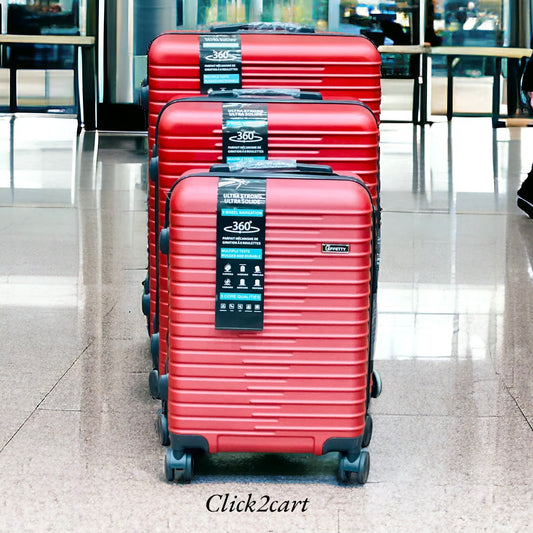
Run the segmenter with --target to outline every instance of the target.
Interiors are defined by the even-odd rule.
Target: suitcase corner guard
[[[164,375],[158,376],[158,388],[159,398],[163,400],[164,401],[168,401],[168,374],[162,374]]]
[[[170,447],[172,450],[174,456],[178,459],[187,452],[196,451],[207,453],[209,453],[209,444],[206,438],[200,435],[185,435],[170,433]]]
[[[325,454],[331,452],[339,452],[346,456],[350,461],[354,461],[359,456],[362,446],[363,436],[351,438],[344,438],[336,437],[326,440],[323,445],[322,453]]]
[[[161,399],[159,388],[159,373],[157,369],[153,369],[149,375],[149,388],[152,398],[157,399]]]

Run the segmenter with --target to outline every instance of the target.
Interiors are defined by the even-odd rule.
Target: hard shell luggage
[[[168,302],[166,260],[158,255],[156,236],[164,222],[164,208],[168,192],[179,175],[192,168],[205,168],[215,163],[255,159],[296,159],[300,162],[326,164],[339,172],[356,172],[369,188],[374,204],[378,205],[379,191],[379,128],[375,117],[367,105],[354,101],[339,102],[328,100],[310,100],[316,93],[282,91],[278,97],[243,97],[241,92],[231,91],[209,96],[171,101],[161,111],[158,123],[150,174],[154,185],[154,217],[150,224],[149,244],[150,262],[150,315],[153,319],[152,351],[155,369],[150,376],[150,389],[153,397],[159,397],[158,378],[163,375],[166,356],[166,336],[168,317]]]
[[[320,92],[325,100],[358,100],[369,106],[379,122],[381,98],[380,55],[371,41],[361,36],[327,33],[309,33],[309,28],[299,28],[294,25],[281,25],[289,31],[264,31],[272,26],[263,23],[259,25],[221,26],[212,32],[182,31],[161,34],[151,44],[148,51],[148,75],[143,91],[147,112],[149,153],[151,158],[156,135],[156,126],[159,114],[169,100],[196,96],[219,89],[289,88]],[[155,267],[149,254],[148,270],[142,302],[143,312],[148,315],[148,328],[152,333],[154,304],[153,299],[153,274]],[[153,222],[155,215],[155,197],[154,184],[150,181],[148,196],[148,234],[153,238]],[[272,25],[275,30],[279,29],[278,25]],[[299,33],[302,29],[307,33]]]
[[[148,69],[147,84],[145,88],[148,111],[148,127],[149,149],[154,143],[157,118],[164,105],[172,99],[208,94],[209,90],[236,89],[290,88],[321,93],[324,99],[341,100],[355,99],[365,103],[374,113],[379,121],[381,100],[381,57],[375,45],[364,36],[334,33],[316,33],[304,27],[305,33],[300,33],[297,24],[281,25],[281,31],[267,31],[270,25],[263,23],[259,25],[217,26],[210,31],[179,31],[164,33],[155,38],[148,50]],[[288,27],[292,31],[282,31]]]
[[[194,456],[197,452],[260,452],[321,454],[340,451],[339,480],[364,483],[368,477],[369,455],[365,448],[371,439],[372,421],[367,410],[369,396],[378,396],[380,385],[371,360],[372,283],[375,270],[376,214],[367,186],[353,173],[339,176],[326,167],[309,165],[289,170],[233,171],[221,164],[210,171],[186,173],[172,188],[167,203],[167,228],[161,233],[161,245],[168,257],[169,316],[167,374],[162,382],[163,399],[167,402],[170,441],[164,469],[168,480],[173,480],[178,472],[184,482],[192,479]]]

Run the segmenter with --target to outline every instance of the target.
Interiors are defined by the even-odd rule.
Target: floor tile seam
[[[145,215],[147,211],[145,207],[137,209],[118,209],[112,206],[108,207],[87,207],[80,205],[64,207],[73,207],[82,212],[93,212],[110,213],[116,215],[127,213],[141,213]],[[121,192],[129,193],[126,190]],[[17,205],[12,207],[18,207]]]
[[[533,421],[529,419],[527,414],[522,407],[519,402],[517,398],[513,392],[511,386],[507,385],[506,381],[500,373],[496,372],[496,376],[497,375],[503,388],[510,398],[518,410],[518,411],[521,416],[525,421],[531,430],[533,432]]]
[[[113,304],[110,309],[107,310],[104,314],[102,320],[103,321],[108,318],[109,318],[109,315],[111,315],[113,311],[114,311],[118,304],[118,300],[115,300]]]
[[[80,407],[79,409],[69,408],[58,408],[44,407],[40,407],[37,409],[41,412],[46,412],[77,413],[86,413],[89,411],[83,411]]]
[[[422,311],[416,310],[414,311],[378,311],[378,317],[381,315],[403,315],[407,316],[418,315],[446,316],[451,316],[449,315],[458,316],[464,315],[469,316],[494,316],[495,313],[490,311],[484,312],[455,311],[442,312],[428,311]],[[407,283],[407,285],[419,285],[416,283]],[[490,287],[492,285],[488,284],[486,285]],[[499,313],[497,314],[503,315],[503,313]],[[379,291],[379,284],[378,289]]]
[[[71,209],[76,210],[77,206],[73,204],[52,204],[54,203],[46,204],[36,204],[28,203],[30,204],[22,203],[0,203],[0,208],[26,209],[57,209],[55,210]]]
[[[508,418],[504,415],[493,414],[479,415],[480,414],[472,415],[466,414],[460,415],[456,414],[420,413],[399,413],[381,412],[370,409],[373,418],[416,418],[451,419],[471,419],[473,418],[481,420],[493,420]]]
[[[441,209],[391,209],[383,208],[381,212],[383,214],[395,214],[418,215],[438,215],[455,216],[459,215],[478,216],[521,216],[521,213],[512,211],[477,211],[457,210],[453,211]]]
[[[37,412],[48,415],[58,414],[69,415],[79,415],[89,419],[100,419],[101,414],[102,415],[122,416],[131,413],[125,408],[117,408],[109,407],[94,409],[92,407],[86,408],[70,408],[48,407],[40,407]],[[141,402],[134,404],[147,413],[148,420],[152,420],[157,412],[157,407],[153,408],[153,412],[145,411],[145,405]]]
[[[508,385],[507,382],[505,373],[499,370],[496,365],[496,355],[492,351],[488,354],[493,365],[494,373],[500,384],[500,385],[511,400],[514,405],[518,411],[518,413],[524,420],[531,430],[533,432],[533,420],[529,419],[527,414],[520,404],[520,403],[516,394],[518,390],[513,391],[514,387],[512,385]]]
[[[34,415],[40,408],[43,403],[67,374],[73,367],[76,363],[89,348],[92,344],[94,340],[93,338],[90,338],[88,343],[85,347],[59,378],[56,382],[44,396],[30,413],[11,436],[3,445],[0,449],[0,455],[3,452],[25,425]]]
[[[422,413],[393,413],[381,412],[370,409],[373,418],[423,418],[446,419],[470,419],[474,417],[467,414],[463,415]],[[72,408],[44,407],[38,407],[39,412],[77,413],[96,416],[100,413],[119,414],[127,412],[127,408],[109,408],[94,410],[95,409]],[[506,418],[496,414],[488,414],[486,415],[475,415],[475,419],[484,420]],[[148,406],[148,408],[157,409],[158,406]],[[140,399],[139,404],[145,406],[144,402]]]

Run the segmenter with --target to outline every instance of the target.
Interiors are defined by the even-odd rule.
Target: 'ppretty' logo
[[[322,244],[322,253],[349,253],[350,251],[350,245],[348,244]]]

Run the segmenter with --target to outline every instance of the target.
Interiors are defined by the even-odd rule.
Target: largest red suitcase
[[[166,356],[166,337],[168,317],[167,276],[165,260],[158,257],[156,236],[164,222],[164,207],[169,189],[182,173],[192,168],[204,168],[227,159],[225,151],[225,115],[231,110],[259,113],[263,109],[266,124],[261,133],[266,141],[268,159],[296,159],[301,162],[327,164],[336,171],[356,172],[370,189],[374,204],[378,204],[379,188],[379,133],[377,121],[369,108],[360,102],[313,101],[284,98],[234,98],[229,96],[202,97],[172,101],[163,108],[158,121],[154,156],[151,161],[151,175],[154,180],[155,210],[149,238],[150,270],[150,316],[155,317],[152,344],[155,371],[150,374],[150,389],[153,396],[158,397],[158,377],[163,375]]]
[[[372,42],[365,37],[358,35],[327,33],[309,33],[253,31],[253,25],[251,30],[234,33],[215,33],[196,31],[180,31],[164,33],[154,39],[148,50],[148,128],[149,148],[153,147],[157,118],[164,105],[172,99],[206,94],[209,90],[241,88],[246,89],[291,88],[322,93],[324,99],[341,100],[354,99],[365,103],[375,114],[379,121],[381,98],[381,56]],[[216,44],[219,49],[220,60],[213,59],[216,66],[229,61],[221,55],[224,51],[236,58],[234,62],[237,80],[230,79],[231,74],[217,80],[214,76],[205,71],[214,45],[209,40],[218,39],[222,41]]]
[[[168,252],[170,305],[168,368],[164,398],[167,402],[171,445],[166,456],[166,476],[171,481],[178,470],[186,482],[192,478],[193,455],[197,452],[262,452],[322,454],[333,451],[340,452],[339,479],[346,482],[354,471],[358,484],[367,481],[370,455],[362,447],[369,441],[367,403],[371,388],[370,329],[376,229],[371,195],[356,175],[342,176],[309,168],[301,173],[229,172],[216,171],[185,175],[174,185],[168,204],[168,229],[161,246]]]
[[[157,119],[161,110],[171,99],[196,96],[211,89],[228,88],[227,80],[206,80],[205,66],[209,57],[213,39],[221,40],[219,53],[230,52],[236,57],[237,83],[228,84],[233,88],[292,88],[320,92],[324,99],[341,100],[358,100],[366,104],[379,120],[381,97],[381,57],[371,40],[361,36],[327,33],[308,33],[249,31],[227,34],[182,31],[161,34],[152,42],[148,51],[147,103],[148,109],[148,140],[150,157],[155,140]],[[154,307],[153,296],[153,272],[156,266],[151,262],[150,255],[148,272],[143,299],[143,311],[149,315],[148,326],[151,332]],[[148,195],[148,232],[153,238],[153,223],[155,216],[155,187],[150,181]]]

